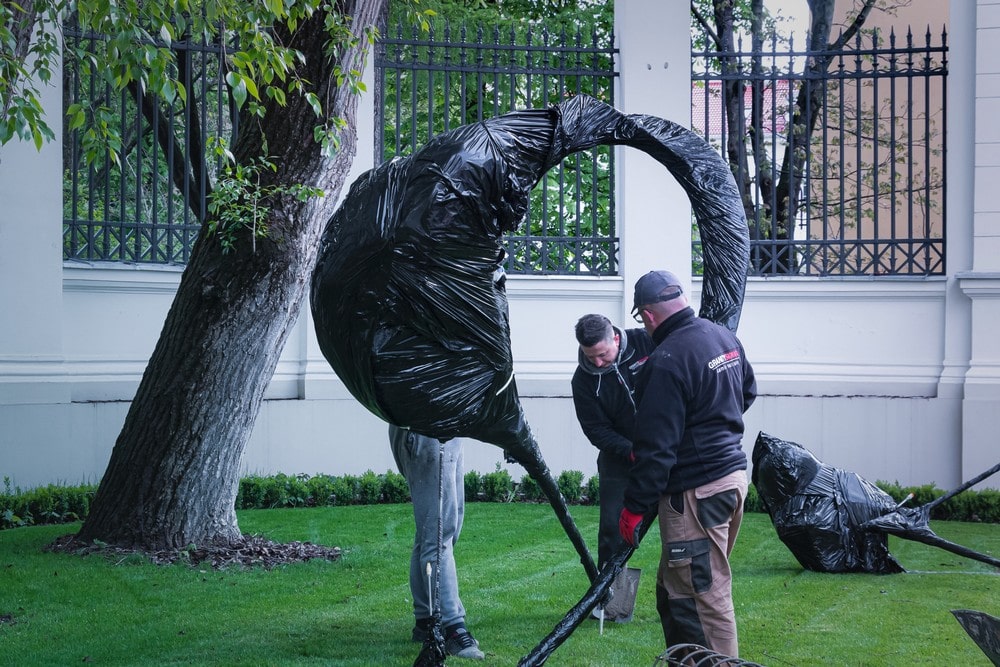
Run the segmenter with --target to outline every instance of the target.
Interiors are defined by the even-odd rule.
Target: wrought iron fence
[[[945,273],[945,130],[947,66],[946,34],[936,44],[928,31],[921,45],[908,33],[901,47],[892,33],[884,46],[879,35],[856,40],[850,50],[826,53],[766,51],[693,52],[692,125],[726,156],[746,154],[749,158],[733,165],[744,193],[752,239],[753,275],[940,275]],[[85,164],[81,158],[87,139],[84,129],[66,128],[64,140],[64,258],[147,263],[185,263],[205,215],[203,195],[211,166],[196,173],[178,168],[187,153],[204,148],[206,135],[235,135],[234,118],[219,67],[219,46],[174,41],[188,98],[168,110],[144,105],[137,93],[116,93],[74,61],[75,46],[101,39],[66,27],[64,105],[82,102],[122,130],[121,160]],[[437,133],[517,108],[542,107],[582,92],[614,105],[615,50],[611,33],[553,33],[529,26],[515,31],[445,26],[441,35],[406,32],[399,26],[376,46],[376,154],[381,160],[413,151]],[[548,173],[532,194],[529,211],[519,231],[506,237],[509,273],[616,275],[619,247],[615,218],[613,150],[606,146],[573,156]],[[814,83],[821,96],[803,95],[800,113],[817,115],[815,129],[807,134],[793,131],[793,112],[805,86]],[[761,140],[755,144],[730,142],[734,122]],[[831,66],[819,72],[801,67],[811,58],[827,58]],[[800,167],[784,169],[786,154],[803,158]],[[783,204],[777,194],[783,186],[791,194]],[[697,272],[700,241],[693,239]],[[164,150],[157,135],[170,137]]]
[[[508,29],[443,25],[443,29],[425,35],[397,24],[376,46],[376,154],[379,161],[413,152],[438,133],[520,108],[540,108],[582,92],[613,105],[614,61],[613,33],[595,28],[586,33],[553,33],[530,25]],[[619,241],[615,224],[614,191],[614,156],[611,147],[604,146],[571,156],[547,173],[532,193],[529,209],[519,231],[506,235],[506,271],[517,274],[556,274],[611,275],[617,274]]]
[[[106,150],[103,159],[89,165],[82,157],[90,140],[85,126],[74,130],[68,122],[64,131],[64,220],[63,253],[65,259],[165,264],[185,264],[206,215],[205,191],[211,174],[204,168],[193,171],[184,167],[188,153],[197,157],[193,162],[202,166],[207,136],[235,136],[235,117],[219,64],[222,49],[219,45],[174,40],[170,46],[177,54],[178,74],[188,93],[184,102],[179,99],[169,108],[144,102],[138,88],[117,93],[97,74],[76,59],[76,52],[92,52],[102,36],[83,33],[68,22],[64,29],[64,110],[74,103],[84,104],[95,121],[118,126],[121,138],[117,163]],[[157,138],[166,138],[166,149]]]
[[[921,43],[908,31],[904,44],[897,44],[896,33],[859,35],[844,50],[817,52],[778,50],[775,42],[762,51],[693,51],[692,125],[729,160],[742,191],[751,228],[752,274],[821,276],[940,275],[945,273],[945,185],[947,49],[946,32],[936,44],[929,29]],[[694,241],[695,258],[700,256],[700,241]]]

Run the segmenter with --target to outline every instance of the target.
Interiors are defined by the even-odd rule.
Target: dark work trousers
[[[601,568],[624,544],[619,528],[619,520],[623,505],[624,493],[629,474],[630,463],[625,458],[609,452],[601,452],[598,457],[597,464],[599,484],[599,503],[600,509],[598,539],[598,567]]]
[[[667,647],[685,643],[699,644],[725,656],[738,657],[738,643],[732,592],[731,570],[728,559],[736,540],[743,514],[743,505],[747,490],[746,470],[741,470],[702,486],[662,497],[658,509],[662,549],[656,588],[657,603]]]

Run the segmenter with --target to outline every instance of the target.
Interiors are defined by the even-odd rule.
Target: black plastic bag
[[[761,432],[757,438],[752,456],[753,466],[752,481],[781,539],[804,568],[822,572],[862,572],[883,574],[903,572],[903,568],[888,551],[888,534],[927,544],[1000,568],[1000,560],[945,540],[934,533],[929,526],[931,509],[999,471],[999,464],[934,500],[916,508],[904,508],[885,492],[856,474],[822,464],[802,446]]]
[[[767,510],[779,537],[805,569],[823,572],[850,572],[895,573],[905,571],[889,552],[887,534],[862,529],[867,521],[892,511],[897,504],[893,498],[877,487],[858,476],[823,464],[802,446],[761,432],[757,438],[752,456],[753,466],[752,481],[762,502]]]

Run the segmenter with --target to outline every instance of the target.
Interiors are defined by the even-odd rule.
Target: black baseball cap
[[[672,272],[665,270],[655,270],[643,275],[635,284],[633,307],[632,312],[637,312],[640,307],[661,301],[667,301],[678,297],[684,292],[679,278]],[[663,294],[668,288],[675,288],[670,294]]]

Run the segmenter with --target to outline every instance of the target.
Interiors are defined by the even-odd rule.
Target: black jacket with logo
[[[578,419],[584,433],[592,444],[605,454],[627,458],[632,448],[632,433],[635,421],[636,401],[634,397],[635,374],[642,362],[654,347],[652,340],[643,328],[621,330],[615,327],[615,331],[619,336],[619,352],[615,363],[599,368],[587,359],[582,350],[579,351],[579,363],[571,382],[574,403]]]
[[[637,384],[638,408],[632,448],[635,458],[625,493],[625,506],[632,512],[646,514],[655,508],[661,496],[701,486],[747,466],[747,458],[740,445],[744,430],[743,414],[756,398],[755,377],[742,345],[731,331],[708,320],[697,317],[690,307],[670,317],[653,332],[653,339],[657,346],[640,371]]]

